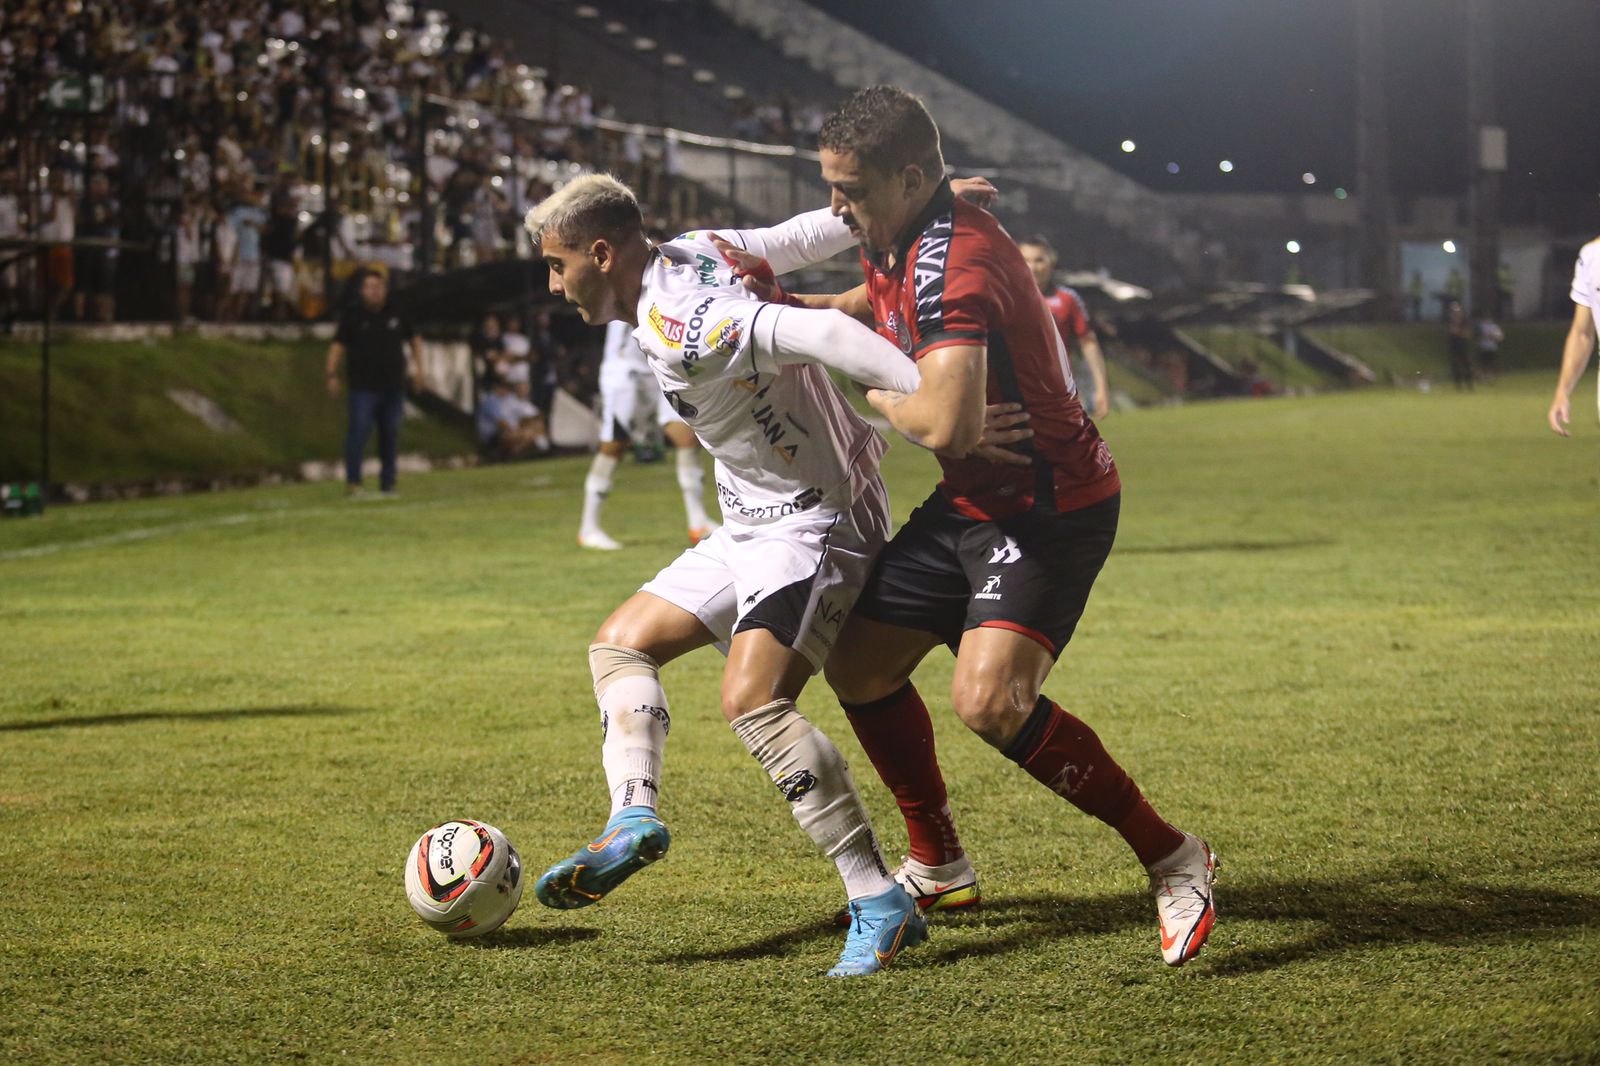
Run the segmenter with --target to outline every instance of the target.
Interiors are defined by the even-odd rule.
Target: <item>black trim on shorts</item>
[[[756,605],[735,624],[733,634],[755,629],[764,629],[770,632],[788,648],[798,649],[804,628],[809,624],[810,614],[806,609],[810,602],[813,588],[828,554],[831,535],[841,516],[836,514],[822,538],[822,545],[814,571],[810,576],[795,581],[760,599]]]
[[[1023,632],[1059,656],[1073,635],[1094,582],[1114,543],[1120,507],[1120,492],[1091,506],[1063,513],[1035,510],[992,522],[964,516],[937,491],[918,508],[881,553],[854,609],[858,615],[879,622],[929,633],[956,650],[966,630],[989,625]]]

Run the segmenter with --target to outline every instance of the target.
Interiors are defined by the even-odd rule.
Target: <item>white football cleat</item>
[[[1160,926],[1160,937],[1163,959],[1170,966],[1181,966],[1198,954],[1214,925],[1216,913],[1213,892],[1217,859],[1207,844],[1197,837],[1184,832],[1185,842],[1170,855],[1149,868],[1151,891],[1156,901]]]
[[[969,858],[964,855],[949,863],[938,866],[929,866],[906,856],[892,877],[913,897],[922,913],[975,907],[982,901],[975,870]],[[848,908],[835,913],[835,926],[847,927],[851,920],[850,912]]]
[[[623,549],[623,545],[601,530],[582,532],[578,535],[577,542],[580,547],[588,549],[607,551],[617,551]]]

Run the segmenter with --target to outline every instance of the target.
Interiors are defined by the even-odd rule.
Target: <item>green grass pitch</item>
[[[6,1061],[775,1062],[1595,1061],[1600,1052],[1600,552],[1600,432],[1585,413],[1574,440],[1558,440],[1542,425],[1553,371],[1464,395],[1381,390],[1302,399],[1202,404],[1113,415],[1104,426],[1126,481],[1121,539],[1048,691],[1096,727],[1164,814],[1208,837],[1222,856],[1218,926],[1200,960],[1177,972],[1163,967],[1140,871],[1115,834],[1049,795],[962,728],[948,709],[949,659],[932,657],[918,676],[933,708],[954,809],[985,882],[984,910],[936,922],[930,942],[875,979],[828,981],[840,887],[717,713],[718,656],[708,650],[665,671],[675,719],[664,782],[673,853],[593,909],[555,913],[528,896],[505,930],[481,946],[452,945],[416,922],[402,897],[401,862],[419,831],[446,817],[480,817],[507,831],[533,875],[601,826],[605,799],[584,648],[605,613],[683,546],[683,522],[669,465],[621,469],[607,523],[632,548],[616,556],[574,548],[582,459],[410,477],[394,503],[344,503],[330,485],[75,507],[0,526],[0,860],[8,874],[0,942],[0,1058]],[[847,752],[891,855],[903,849],[904,827],[820,681],[801,703]],[[926,493],[934,466],[901,441],[885,467],[900,518]]]

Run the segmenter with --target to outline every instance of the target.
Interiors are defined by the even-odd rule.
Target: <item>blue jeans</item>
[[[403,412],[403,392],[399,390],[381,391],[352,390],[348,393],[348,428],[345,446],[346,478],[348,485],[359,485],[362,479],[361,470],[366,443],[375,423],[378,431],[380,463],[380,488],[385,491],[394,489],[396,478],[398,431]]]

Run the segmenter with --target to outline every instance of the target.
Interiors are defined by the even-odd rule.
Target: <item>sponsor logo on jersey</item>
[[[717,262],[710,257],[701,253],[695,253],[695,268],[700,284],[704,286],[715,286],[719,284],[715,274]]]
[[[943,304],[946,271],[953,233],[953,215],[945,214],[933,221],[920,237],[912,273],[918,324],[921,335],[926,337],[939,331],[943,324]]]
[[[890,311],[886,324],[888,330],[894,334],[895,341],[903,352],[908,355],[912,355],[912,338],[909,325],[898,311]]]
[[[725,357],[730,357],[736,353],[742,339],[743,324],[732,318],[725,318],[715,325],[706,335],[706,347],[709,352]]]
[[[1002,594],[997,591],[1001,581],[1001,575],[990,575],[986,580],[982,590],[974,594],[974,599],[985,600],[1002,600]]]
[[[798,445],[794,444],[787,445],[774,445],[773,451],[787,463],[792,464],[795,460],[798,450]]]
[[[653,304],[647,317],[652,328],[665,344],[673,348],[681,347],[685,336],[685,323],[665,316],[657,306]]]

